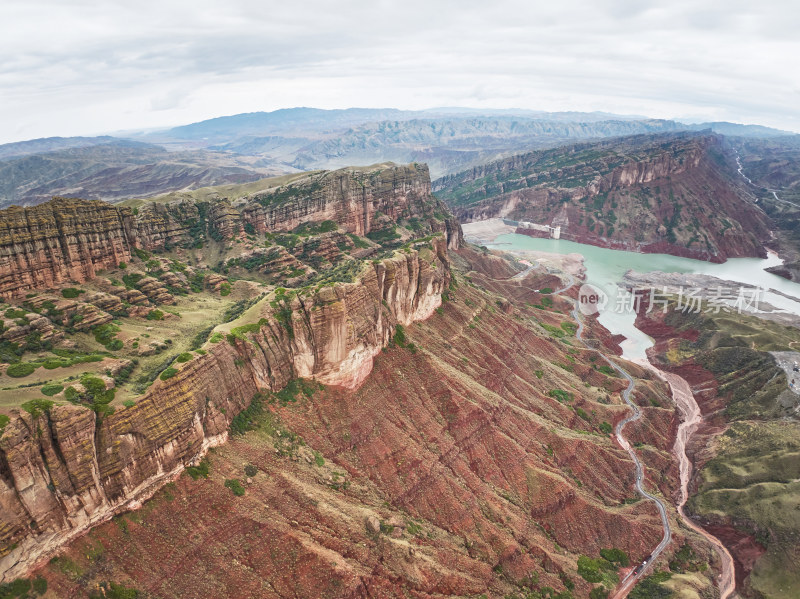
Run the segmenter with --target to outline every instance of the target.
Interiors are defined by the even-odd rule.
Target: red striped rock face
[[[577,555],[616,545],[641,560],[662,534],[655,508],[643,502],[627,505],[623,501],[632,496],[632,465],[624,451],[606,435],[589,433],[602,421],[612,422],[625,411],[617,396],[625,383],[596,371],[586,355],[544,333],[533,317],[556,326],[569,303],[556,297],[552,313],[527,306],[544,279],[526,284],[508,282],[509,265],[465,250],[458,259],[470,263],[472,285],[462,277],[440,312],[429,314],[428,289],[440,290],[439,275],[412,255],[373,268],[358,285],[328,288],[318,296],[293,298],[293,340],[279,322],[266,324],[247,341],[225,344],[188,363],[137,406],[147,418],[108,418],[98,436],[102,444],[98,455],[107,498],[118,497],[152,465],[167,472],[188,445],[225,430],[239,392],[248,394],[258,387],[280,388],[301,362],[329,384],[310,398],[268,406],[282,435],[263,429],[231,440],[210,455],[211,477],[196,481],[183,477],[120,523],[107,523],[65,549],[67,558],[92,572],[86,556],[103,546],[103,571],[90,580],[119,580],[160,597],[226,596],[375,597],[505,596],[529,575],[538,574],[540,585],[563,590],[565,576],[576,582],[575,597],[587,597],[590,586],[574,574]],[[369,375],[355,388],[348,384],[361,372],[348,366],[360,339],[364,348],[377,348],[386,338],[393,318],[406,323],[407,347],[395,345],[367,358]],[[648,478],[661,485],[661,470],[669,461],[670,409],[641,408],[662,418],[648,434],[657,441]],[[57,563],[39,570],[60,595],[78,594],[86,583],[63,573]],[[165,422],[184,421],[183,433],[167,435],[177,441],[145,452],[145,439],[166,435]],[[663,398],[666,390],[655,381],[640,381],[642,393]],[[574,396],[568,405],[548,395],[552,388],[570,389]],[[223,481],[240,478],[246,494],[236,498]],[[289,432],[300,435],[305,443],[287,451]],[[590,414],[591,423],[578,415],[576,406]],[[245,474],[244,465],[255,465],[258,474]],[[499,295],[510,298],[500,308],[496,301]],[[193,403],[183,394],[191,383]],[[113,439],[115,451],[103,451]]]
[[[615,249],[667,254],[719,262],[729,257],[766,257],[764,245],[770,241],[770,219],[753,203],[750,191],[742,187],[734,160],[727,155],[720,138],[715,136],[676,136],[671,139],[643,136],[563,149],[548,150],[515,156],[434,181],[436,193],[449,202],[455,214],[464,222],[500,217],[541,224],[561,226],[560,238]],[[539,237],[549,235],[536,230],[519,228],[518,233]]]
[[[84,407],[62,406],[36,416],[18,410],[0,437],[0,542],[2,546],[0,570],[4,579],[13,579],[64,542],[116,513],[139,503],[205,453],[208,448],[225,441],[230,423],[259,390],[280,391],[294,376],[313,378],[323,383],[353,390],[361,385],[372,370],[374,357],[388,344],[398,323],[407,325],[430,316],[439,305],[450,278],[445,237],[437,237],[425,249],[408,251],[381,262],[365,264],[358,282],[326,287],[304,295],[268,296],[257,306],[259,327],[247,339],[235,338],[206,346],[208,351],[185,364],[173,378],[158,382],[133,406],[96,421],[94,413]]]
[[[119,263],[130,259],[130,246],[125,227],[126,213],[104,202],[66,199],[60,199],[30,208],[11,208],[0,212],[0,297],[14,297],[34,289],[53,287],[72,280],[81,282],[93,278],[99,270],[115,267]]]
[[[434,231],[445,232],[450,249],[456,249],[462,240],[458,222],[447,215],[447,209],[430,194],[430,181],[427,167],[423,165],[389,166],[369,173],[347,169],[308,176],[292,184],[288,189],[280,188],[235,201],[220,199],[202,203],[180,200],[164,204],[156,202],[147,203],[134,210],[97,201],[58,199],[32,208],[11,208],[0,212],[0,297],[21,297],[32,289],[51,288],[70,281],[79,283],[94,278],[97,272],[130,260],[133,248],[149,250],[193,246],[199,226],[208,235],[227,240],[243,235],[247,224],[259,233],[290,230],[303,223],[333,220],[347,232],[364,235],[405,218],[429,220]]]

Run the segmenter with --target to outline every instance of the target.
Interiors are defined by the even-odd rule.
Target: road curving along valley
[[[691,477],[692,464],[686,453],[686,445],[702,420],[700,410],[688,384],[681,376],[661,371],[646,360],[635,360],[636,363],[652,371],[669,385],[676,405],[681,415],[681,420],[673,449],[679,463],[681,498],[676,507],[681,518],[688,527],[707,539],[721,557],[721,572],[718,577],[717,584],[720,591],[720,599],[729,599],[735,590],[734,565],[733,558],[722,542],[695,523],[685,514],[684,507],[688,498],[688,487]],[[632,570],[621,582],[612,595],[610,599],[624,599],[672,540],[672,531],[664,500],[648,492],[643,485],[645,473],[643,465],[624,434],[625,426],[641,418],[641,411],[630,397],[636,386],[634,378],[613,360],[592,346],[583,338],[584,324],[578,309],[577,301],[568,298],[573,302],[572,317],[577,323],[576,337],[587,349],[596,351],[605,362],[629,383],[621,396],[633,412],[617,424],[615,434],[619,443],[628,453],[635,465],[635,487],[639,494],[656,505],[661,518],[664,531],[662,539],[646,559]],[[561,295],[575,285],[574,276],[562,272],[568,279],[567,285],[553,292]]]

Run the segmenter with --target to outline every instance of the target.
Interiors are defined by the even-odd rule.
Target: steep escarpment
[[[252,224],[257,231],[269,231],[278,228],[290,229],[308,220],[333,220],[342,225],[349,231],[363,236],[371,231],[382,218],[397,222],[403,218],[432,216],[435,209],[442,210],[430,198],[430,183],[427,165],[413,164],[406,167],[395,167],[372,170],[343,170],[322,173],[278,190],[253,195],[242,209],[244,221]]]
[[[450,278],[444,237],[439,237],[383,261],[365,264],[357,283],[328,286],[298,294],[282,291],[266,297],[248,313],[256,322],[233,321],[224,331],[228,339],[207,345],[206,351],[164,377],[133,405],[101,418],[85,407],[37,402],[13,413],[0,438],[0,545],[2,581],[24,575],[31,566],[65,542],[119,511],[134,507],[190,464],[199,460],[208,448],[225,441],[231,420],[248,405],[255,394],[265,390],[278,391],[296,377],[311,377],[322,383],[354,388],[361,384],[372,367],[373,358],[389,341],[398,323],[407,324],[428,317],[439,304]]]
[[[667,253],[716,261],[738,256],[765,256],[764,243],[769,240],[770,220],[741,186],[734,162],[726,153],[718,136],[704,134],[671,134],[656,136],[637,136],[520,155],[437,180],[433,187],[463,221],[480,220],[497,216],[561,227],[561,237],[601,246],[640,251]]]
[[[291,230],[305,223],[333,221],[350,233],[363,236],[404,220],[428,222],[435,231],[447,232],[450,248],[458,247],[460,230],[444,205],[431,195],[429,173],[426,165],[414,164],[403,166],[385,164],[362,168],[347,168],[334,171],[318,171],[290,179],[264,180],[257,191],[241,195],[233,191],[233,197],[220,197],[227,189],[204,194],[204,201],[197,201],[191,196],[182,200],[180,194],[172,194],[168,202],[147,202],[135,207],[135,235],[140,248],[160,249],[178,246],[192,246],[210,239],[230,239],[249,232],[257,234]]]
[[[134,206],[111,206],[102,202],[60,198],[32,208],[11,208],[0,212],[0,297],[19,297],[34,288],[47,288],[69,281],[82,282],[93,278],[97,271],[113,267],[128,260],[134,250],[168,250],[176,248],[199,248],[205,244],[226,241],[251,233],[287,231],[305,223],[332,220],[349,233],[364,235],[393,226],[402,219],[420,230],[446,233],[449,248],[458,248],[461,238],[461,229],[442,203],[431,196],[428,170],[424,165],[380,165],[372,168],[315,173],[294,179],[290,184],[280,186],[266,179],[260,192],[232,200],[219,197],[206,201],[185,200],[144,202]]]
[[[30,208],[13,207],[0,212],[0,296],[11,297],[34,289],[51,287],[69,280],[83,281],[94,277],[97,271],[114,266],[130,258],[131,247],[126,229],[127,214],[103,202],[61,199]]]
[[[250,430],[209,455],[205,478],[181,477],[141,509],[108,523],[68,547],[58,559],[39,570],[53,590],[66,597],[110,580],[158,597],[408,597],[431,598],[546,594],[586,598],[596,586],[578,575],[577,560],[581,554],[597,557],[600,549],[617,547],[634,561],[643,559],[662,536],[661,523],[651,503],[635,500],[633,463],[606,431],[629,411],[619,398],[626,381],[601,371],[569,333],[568,300],[555,296],[550,303],[537,290],[554,280],[543,268],[518,281],[510,262],[465,249],[452,258],[459,270],[446,291],[446,300],[429,318],[394,331],[393,342],[375,358],[374,369],[357,390],[331,384],[310,394],[282,392],[271,397]],[[642,410],[668,423],[673,412],[648,401],[669,402],[664,384],[650,378],[640,382]],[[643,442],[649,454],[669,460],[669,424],[657,427]],[[661,484],[663,462],[646,468],[648,485]],[[616,567],[610,564],[602,584],[613,584]],[[263,326],[251,339],[267,336],[282,334]]]

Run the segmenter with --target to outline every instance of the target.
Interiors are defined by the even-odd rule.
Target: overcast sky
[[[241,0],[103,0],[1,0],[0,11],[0,143],[47,136],[90,135],[105,132],[183,124],[221,115],[298,106],[341,108],[354,106],[416,109],[443,106],[602,111],[670,118],[747,122],[800,131],[800,7],[795,0],[728,1],[681,0],[653,3],[642,0],[455,1]]]

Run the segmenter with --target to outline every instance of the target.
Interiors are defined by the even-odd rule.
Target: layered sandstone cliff
[[[265,182],[266,189],[240,198],[219,198],[205,202],[178,200],[163,204],[157,202],[147,203],[138,208],[129,231],[134,245],[143,249],[161,249],[179,245],[191,246],[207,230],[211,238],[231,239],[248,231],[261,233],[290,230],[305,223],[333,220],[348,233],[365,235],[390,223],[395,223],[405,219],[429,220],[434,230],[447,233],[449,247],[456,250],[461,240],[458,222],[449,215],[447,208],[432,196],[429,172],[425,164],[402,165],[389,164],[363,169],[349,168],[311,173],[286,185],[272,186]]]
[[[441,304],[441,294],[449,282],[446,241],[443,235],[416,249],[409,249],[381,262],[366,264],[357,282],[325,287],[307,294],[268,296],[258,308],[259,320],[243,334],[234,321],[227,341],[207,346],[207,352],[184,364],[174,377],[156,383],[135,405],[101,419],[87,408],[63,404],[48,409],[15,412],[0,436],[0,578],[6,582],[22,575],[61,545],[118,512],[133,508],[199,458],[211,447],[225,441],[230,423],[259,390],[279,390],[295,377],[311,377],[323,383],[353,388],[361,384],[372,368],[372,359],[391,339],[396,325],[426,318]]]
[[[232,439],[208,458],[209,478],[197,480],[184,476],[157,494],[144,509],[109,522],[65,547],[56,562],[38,570],[58,596],[78,596],[111,580],[155,597],[282,597],[501,597],[551,588],[565,596],[588,597],[594,586],[576,575],[576,559],[611,546],[623,549],[638,564],[663,536],[659,515],[651,502],[627,502],[634,494],[634,465],[615,441],[601,430],[603,421],[612,425],[629,413],[618,395],[627,382],[594,369],[589,352],[579,352],[541,327],[569,320],[569,300],[554,295],[552,311],[533,307],[542,297],[534,290],[556,285],[558,279],[541,268],[524,279],[512,278],[520,270],[508,261],[467,248],[451,254],[457,281],[448,286],[448,299],[429,319],[404,328],[406,340],[380,353],[369,376],[357,390],[331,385],[293,401],[275,401],[253,431]],[[645,416],[631,434],[631,442],[643,442],[648,484],[669,495],[674,474],[669,454],[675,422],[665,386],[656,380],[638,380],[636,397]],[[306,307],[295,312],[295,325],[322,310],[338,311],[335,300],[315,309],[310,296],[296,299]],[[384,280],[396,280],[415,267],[411,254],[390,264]],[[585,335],[608,342],[608,335],[591,319]],[[237,497],[223,483],[238,477],[245,494]],[[549,393],[557,387],[575,394],[568,404]],[[63,574],[63,564],[74,564],[81,575]],[[249,320],[270,311],[271,297]],[[428,263],[436,257],[421,250],[420,258]],[[243,468],[246,463],[258,470],[252,478]],[[676,547],[682,543],[682,533],[676,529]],[[262,328],[265,337],[282,333]],[[647,398],[657,398],[662,407],[655,407]]]
[[[304,223],[334,220],[347,232],[362,235],[404,219],[428,222],[431,230],[446,233],[448,247],[455,250],[461,242],[461,230],[444,205],[431,195],[429,174],[426,165],[380,165],[372,169],[349,169],[309,174],[287,185],[273,187],[253,195],[232,200],[220,198],[208,201],[178,200],[165,203],[147,202],[136,208],[113,206],[102,202],[60,198],[32,208],[13,207],[0,212],[0,297],[21,297],[33,288],[51,287],[72,281],[80,283],[93,278],[96,272],[129,260],[134,248],[150,250],[197,246],[209,241],[231,239],[250,231],[265,232],[286,231]]]
[[[424,212],[423,200],[430,196],[430,182],[427,165],[413,164],[406,167],[393,167],[369,172],[347,169],[316,175],[282,190],[272,191],[254,195],[242,209],[245,221],[253,224],[257,231],[269,231],[278,228],[291,228],[310,220],[334,220],[353,233],[364,235],[372,230],[377,215],[383,215],[396,222],[405,216],[422,216]],[[281,196],[287,196],[287,201],[280,202]]]
[[[763,244],[770,239],[770,219],[740,185],[740,180],[717,135],[679,135],[625,138],[516,156],[437,180],[434,186],[463,222],[499,217],[561,227],[561,238],[607,247],[654,253],[667,253],[720,262],[729,257],[766,256]]]
[[[13,297],[35,288],[50,287],[72,280],[83,281],[94,277],[97,271],[114,266],[130,258],[130,245],[125,223],[126,213],[104,202],[69,199],[55,199],[48,203],[29,208],[13,207],[0,212],[0,296]]]

